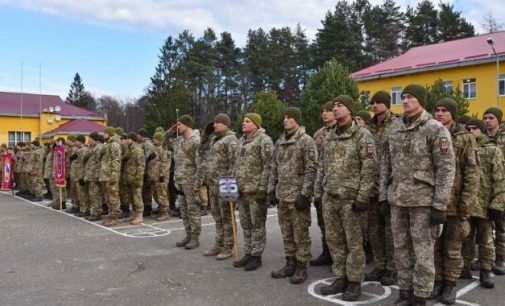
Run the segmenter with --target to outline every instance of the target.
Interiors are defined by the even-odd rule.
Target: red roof
[[[93,132],[104,133],[104,127],[92,121],[83,119],[76,119],[63,124],[56,128],[47,132],[42,135],[44,137],[48,137],[52,136],[56,134],[88,134]]]
[[[505,31],[495,32],[496,33],[485,34],[467,38],[434,44],[416,47],[409,50],[404,54],[350,74],[353,79],[374,79],[383,76],[387,76],[399,74],[410,74],[417,71],[424,70],[431,70],[454,66],[477,64],[483,62],[490,62],[495,60],[495,56],[491,47],[486,40],[491,37],[494,42],[494,47],[499,57],[505,57]]]
[[[43,109],[48,109],[52,106],[60,106],[61,110],[57,113],[63,117],[97,117],[101,118],[102,116],[96,113],[75,106],[64,102],[58,95],[43,95],[27,93],[7,92],[0,92],[0,114],[7,115],[20,116],[21,114],[24,116],[38,116],[40,112],[40,104]],[[21,99],[22,101],[22,107],[21,104]]]

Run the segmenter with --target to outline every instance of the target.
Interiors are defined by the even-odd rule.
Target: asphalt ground
[[[384,287],[376,283],[363,283],[361,300],[353,304],[342,301],[338,296],[323,297],[316,294],[320,285],[333,281],[328,267],[308,267],[309,280],[302,285],[291,285],[287,279],[272,279],[269,272],[281,268],[285,262],[276,208],[269,209],[267,223],[267,245],[263,258],[263,266],[256,271],[248,272],[232,267],[233,258],[222,261],[201,255],[205,249],[212,246],[214,241],[214,225],[211,215],[202,217],[203,227],[199,247],[193,250],[178,249],[174,243],[185,236],[181,219],[176,217],[160,223],[148,218],[140,226],[132,226],[125,222],[111,230],[94,223],[46,207],[47,202],[33,203],[2,191],[0,200],[0,305],[267,305],[392,305],[398,294],[397,287]],[[505,305],[502,297],[505,286],[505,276],[494,278],[497,287],[491,290],[478,287],[477,271],[473,281],[459,281],[458,305]],[[314,209],[311,230],[313,256],[318,256],[321,251],[320,236]],[[241,231],[239,226],[238,234],[241,246]]]

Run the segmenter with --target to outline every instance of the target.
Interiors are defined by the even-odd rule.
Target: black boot
[[[146,205],[148,206],[144,206],[143,216],[145,217],[149,217],[151,215],[152,211],[152,206],[150,205]]]
[[[340,293],[343,293],[347,288],[348,284],[348,280],[346,279],[335,279],[332,283],[332,284],[325,286],[321,287],[319,291],[322,295],[326,296],[327,295],[332,295]]]
[[[287,256],[286,259],[286,265],[282,268],[280,270],[271,272],[271,277],[274,278],[284,278],[292,276],[295,272],[296,266],[296,257],[294,256]]]
[[[346,290],[342,296],[342,300],[347,301],[357,301],[361,295],[361,283],[357,282],[349,282],[349,283]]]
[[[384,275],[386,271],[386,269],[376,268],[370,272],[365,274],[365,281],[379,281]]]
[[[426,298],[415,296],[417,295],[413,295],[412,300],[412,306],[422,306],[426,305]]]
[[[488,270],[481,269],[480,272],[480,286],[484,288],[491,289],[495,287],[494,283],[491,278],[490,273],[490,271]]]
[[[306,281],[307,277],[308,277],[307,272],[307,262],[302,262],[298,261],[297,264],[295,272],[290,278],[290,282],[293,284],[300,284]]]
[[[233,264],[234,267],[238,268],[245,267],[251,259],[253,257],[250,254],[246,254],[245,256],[238,261],[234,261]]]
[[[178,242],[176,242],[176,246],[179,247],[183,247],[187,244],[188,244],[191,239],[191,237],[188,233],[185,238],[182,240]]]
[[[308,263],[312,266],[316,266],[331,265],[333,261],[332,260],[326,241],[324,237],[322,237],[322,252],[320,256],[315,259],[311,259]]]
[[[504,259],[502,255],[496,255],[495,261],[495,265],[492,270],[495,275],[505,275],[505,264]]]
[[[397,300],[395,300],[394,304],[397,305],[406,305],[404,306],[410,305],[408,306],[412,305],[412,301],[413,291],[411,290],[400,290],[399,292],[399,296]]]
[[[386,271],[380,280],[381,285],[386,286],[391,286],[395,284],[397,277],[397,273],[391,270],[386,270]]]
[[[262,266],[262,261],[261,256],[251,256],[251,258],[247,264],[245,266],[244,270],[247,271],[253,271],[257,269]]]
[[[460,274],[460,278],[463,279],[472,279],[473,277],[472,273],[470,268],[466,267],[464,267],[461,272]]]
[[[454,281],[444,281],[443,291],[442,292],[439,298],[439,301],[445,304],[454,304],[456,300],[456,292],[457,294],[456,287],[456,282]]]
[[[442,280],[435,280],[432,292],[428,298],[430,300],[437,299],[442,294],[443,286],[444,284]]]

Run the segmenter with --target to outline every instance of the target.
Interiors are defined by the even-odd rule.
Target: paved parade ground
[[[185,236],[181,219],[173,218],[161,223],[146,217],[144,224],[132,226],[124,222],[112,229],[45,207],[45,202],[35,203],[13,196],[9,193],[0,193],[0,279],[1,305],[243,305],[353,305],[342,301],[337,296],[321,297],[316,293],[319,285],[330,282],[332,277],[328,267],[308,267],[309,278],[306,283],[299,285],[290,285],[288,279],[272,279],[269,272],[281,268],[285,263],[276,209],[269,209],[267,223],[267,245],[263,258],[263,266],[256,271],[248,272],[232,267],[233,258],[222,261],[201,255],[205,249],[212,246],[214,239],[213,218],[209,215],[202,218],[202,233],[199,248],[192,250],[174,247],[176,242]],[[480,288],[477,281],[459,281],[458,305],[504,305],[505,276],[495,278],[496,288],[492,290]],[[397,287],[383,287],[375,283],[364,283],[361,301],[353,304],[391,305],[398,294]],[[321,253],[320,235],[313,209],[313,219],[311,230],[313,257]],[[242,234],[239,226],[239,240]]]

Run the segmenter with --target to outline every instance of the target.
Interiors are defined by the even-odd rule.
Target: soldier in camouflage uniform
[[[395,249],[395,256],[400,294],[395,303],[403,305],[424,305],[433,288],[435,273],[433,254],[439,226],[446,221],[446,208],[455,176],[455,161],[450,132],[423,109],[426,98],[426,89],[420,85],[407,85],[402,93],[402,104],[404,113],[397,128],[392,128],[386,138],[384,152],[380,168],[379,200],[383,206],[389,202],[391,206],[391,224]]]
[[[231,257],[234,244],[232,230],[230,204],[219,197],[219,190],[218,181],[220,176],[228,176],[232,174],[237,140],[234,132],[230,130],[231,121],[228,115],[221,113],[214,117],[214,135],[210,140],[210,148],[206,156],[205,174],[209,190],[209,200],[211,207],[211,212],[216,224],[216,235],[214,247],[205,251],[204,256],[217,256],[216,259],[221,260],[226,259]]]
[[[138,142],[143,150],[146,161],[146,170],[149,164],[156,156],[153,143],[148,137],[147,130],[142,128],[138,132]],[[152,211],[152,206],[153,190],[149,179],[147,175],[147,170],[144,176],[144,180],[142,190],[142,196],[144,208],[143,215],[147,216],[151,215]]]
[[[495,142],[498,147],[502,152],[502,154],[505,158],[505,131],[502,127],[502,120],[503,114],[501,110],[497,108],[491,107],[484,112],[483,118],[487,135],[491,141]],[[496,255],[495,262],[493,269],[493,273],[497,275],[505,275],[505,213],[502,218],[494,222],[495,230],[495,238],[494,242]]]
[[[242,125],[243,136],[238,140],[235,161],[235,174],[239,188],[240,202],[239,209],[240,223],[243,230],[245,255],[242,259],[233,263],[234,267],[243,267],[247,271],[252,271],[257,269],[262,265],[261,257],[265,247],[266,241],[266,230],[265,226],[267,211],[267,189],[270,172],[273,143],[271,138],[265,134],[265,130],[261,128],[262,119],[257,113],[249,113],[245,115]]]
[[[131,225],[137,225],[143,222],[143,210],[144,208],[142,198],[142,187],[144,178],[145,166],[145,158],[143,150],[137,143],[137,134],[132,132],[128,134],[126,141],[130,155],[131,154],[125,163],[124,170],[126,189],[129,201],[132,205],[133,212],[130,221]]]
[[[445,304],[453,304],[456,299],[456,282],[460,275],[463,265],[463,259],[461,255],[462,244],[469,232],[470,228],[468,221],[471,206],[475,203],[479,179],[476,158],[477,145],[473,136],[456,122],[457,110],[457,103],[451,98],[445,98],[437,102],[435,110],[435,118],[450,131],[455,157],[455,176],[450,198],[447,204],[446,212],[448,217],[444,225],[442,234],[437,240],[435,246],[435,281],[433,291],[429,298],[437,298]]]
[[[71,200],[72,208],[65,210],[69,213],[79,213],[79,202],[76,191],[76,187],[73,180],[72,174],[71,165],[74,160],[69,157],[73,156],[77,149],[75,145],[76,135],[68,135],[65,148],[65,166],[67,186],[67,190],[68,196]]]
[[[104,136],[107,143],[103,146],[99,175],[99,181],[102,185],[108,207],[108,216],[101,225],[110,227],[117,225],[117,220],[121,213],[119,195],[119,179],[121,164],[121,152],[120,139],[112,127],[106,127]]]
[[[170,215],[168,197],[166,185],[170,175],[171,157],[170,152],[164,149],[161,145],[163,138],[163,133],[157,132],[153,137],[153,151],[151,154],[155,154],[155,158],[151,160],[146,167],[146,171],[149,183],[154,194],[154,198],[158,205],[158,214],[156,218],[157,221],[164,221],[169,219]]]
[[[490,273],[493,266],[494,257],[493,232],[493,221],[502,219],[505,202],[505,162],[501,150],[483,134],[484,130],[484,121],[476,119],[470,119],[467,123],[466,127],[476,139],[478,146],[478,156],[477,161],[480,169],[480,182],[478,186],[478,193],[476,202],[470,206],[470,221],[471,229],[470,233],[464,242],[462,251],[464,260],[464,267],[461,273],[461,278],[472,279],[471,267],[474,256],[475,242],[478,246],[478,257],[480,269],[480,285],[485,288],[494,288],[494,284],[491,278]]]
[[[323,105],[322,118],[324,126],[314,133],[314,138],[318,151],[319,159],[322,155],[323,143],[326,136],[329,132],[333,130],[336,124],[336,120],[333,114],[333,100]],[[322,205],[320,199],[314,199],[314,205],[316,209],[317,217],[317,223],[321,231],[322,236],[321,240],[322,244],[322,254],[318,258],[309,260],[310,265],[315,266],[327,265],[331,265],[332,263],[331,255],[328,248],[326,240],[324,221],[322,210]]]
[[[311,244],[309,229],[311,222],[310,208],[314,182],[316,177],[317,157],[317,150],[314,140],[300,128],[301,114],[299,108],[290,107],[285,111],[283,123],[285,131],[277,141],[274,148],[268,188],[269,194],[275,193],[275,197],[279,200],[278,211],[278,218],[283,238],[284,249],[286,257],[286,265],[279,270],[271,273],[272,278],[283,278],[290,277],[290,282],[295,284],[303,283],[307,278],[307,269],[306,265],[311,256],[310,250]]]
[[[23,143],[17,143],[16,148],[14,156],[15,163],[14,164],[14,177],[15,187],[19,190],[15,193],[17,196],[21,196],[23,188],[22,183],[22,174],[21,169],[23,165],[22,161],[23,151]]]
[[[76,191],[79,201],[79,210],[78,217],[85,217],[89,216],[89,197],[88,184],[84,181],[85,171],[85,166],[87,161],[89,157],[89,149],[86,143],[86,137],[83,135],[78,135],[75,142],[77,149],[73,156],[70,157],[73,159],[71,171],[74,172],[72,176],[75,184],[76,184]]]
[[[49,189],[50,189],[52,193],[54,190],[52,175],[53,169],[53,151],[54,143],[51,139],[47,144],[49,148],[46,152],[46,157],[44,163],[44,174],[43,178]],[[52,202],[46,206],[50,207],[52,206]]]
[[[44,161],[45,149],[39,145],[41,144],[36,140],[34,140],[31,145],[32,149],[30,155],[31,157],[29,161],[30,165],[28,174],[31,188],[31,192],[34,197],[29,200],[37,202],[43,201],[42,195],[42,191],[44,182],[43,178],[44,176]]]
[[[365,214],[377,183],[378,171],[377,166],[378,158],[374,139],[370,132],[353,120],[353,99],[346,95],[341,95],[335,98],[333,112],[338,125],[326,135],[319,163],[315,187],[314,198],[318,199],[322,197],[323,214],[325,221],[326,238],[333,261],[333,271],[336,276],[335,280],[332,284],[322,287],[320,291],[324,295],[335,294],[343,292],[342,299],[346,301],[357,301],[361,294],[361,284],[364,279],[366,261],[363,246],[363,234],[361,220],[367,218]]]
[[[373,252],[376,267],[370,272],[365,274],[365,281],[379,281],[382,285],[387,286],[393,285],[396,280],[396,269],[394,259],[394,248],[391,227],[389,204],[379,205],[378,189],[370,201],[368,213],[368,231],[369,239]],[[369,128],[376,141],[378,156],[383,156],[384,145],[385,139],[391,128],[400,124],[397,118],[390,111],[391,97],[386,91],[379,91],[371,97],[371,104],[374,116],[370,121]]]
[[[200,167],[201,165],[199,152],[200,142],[200,137],[198,131],[192,129],[193,125],[193,119],[188,115],[184,115],[179,118],[178,122],[169,129],[165,135],[165,144],[173,151],[175,167],[174,170],[174,179],[179,195],[180,210],[186,235],[184,239],[176,243],[176,247],[185,247],[185,249],[192,249],[199,246],[199,238],[201,230],[201,222],[199,196],[199,191],[202,187],[203,175]],[[175,138],[176,130],[178,128],[179,137]]]
[[[85,167],[84,181],[88,184],[88,194],[90,210],[90,215],[87,219],[91,221],[97,221],[102,219],[102,204],[103,200],[102,187],[98,180],[99,174],[100,163],[103,145],[99,140],[100,138],[98,132],[94,132],[89,135],[88,143],[90,147],[87,153],[88,157]]]
[[[115,129],[116,134],[120,137],[120,142],[122,154],[121,159],[121,166],[119,184],[119,195],[121,206],[122,213],[122,217],[128,219],[130,222],[133,218],[133,214],[130,213],[130,201],[128,197],[127,189],[126,178],[124,170],[124,166],[126,162],[131,156],[131,152],[129,149],[126,139],[127,139],[127,135],[125,135],[123,129],[119,127]]]

